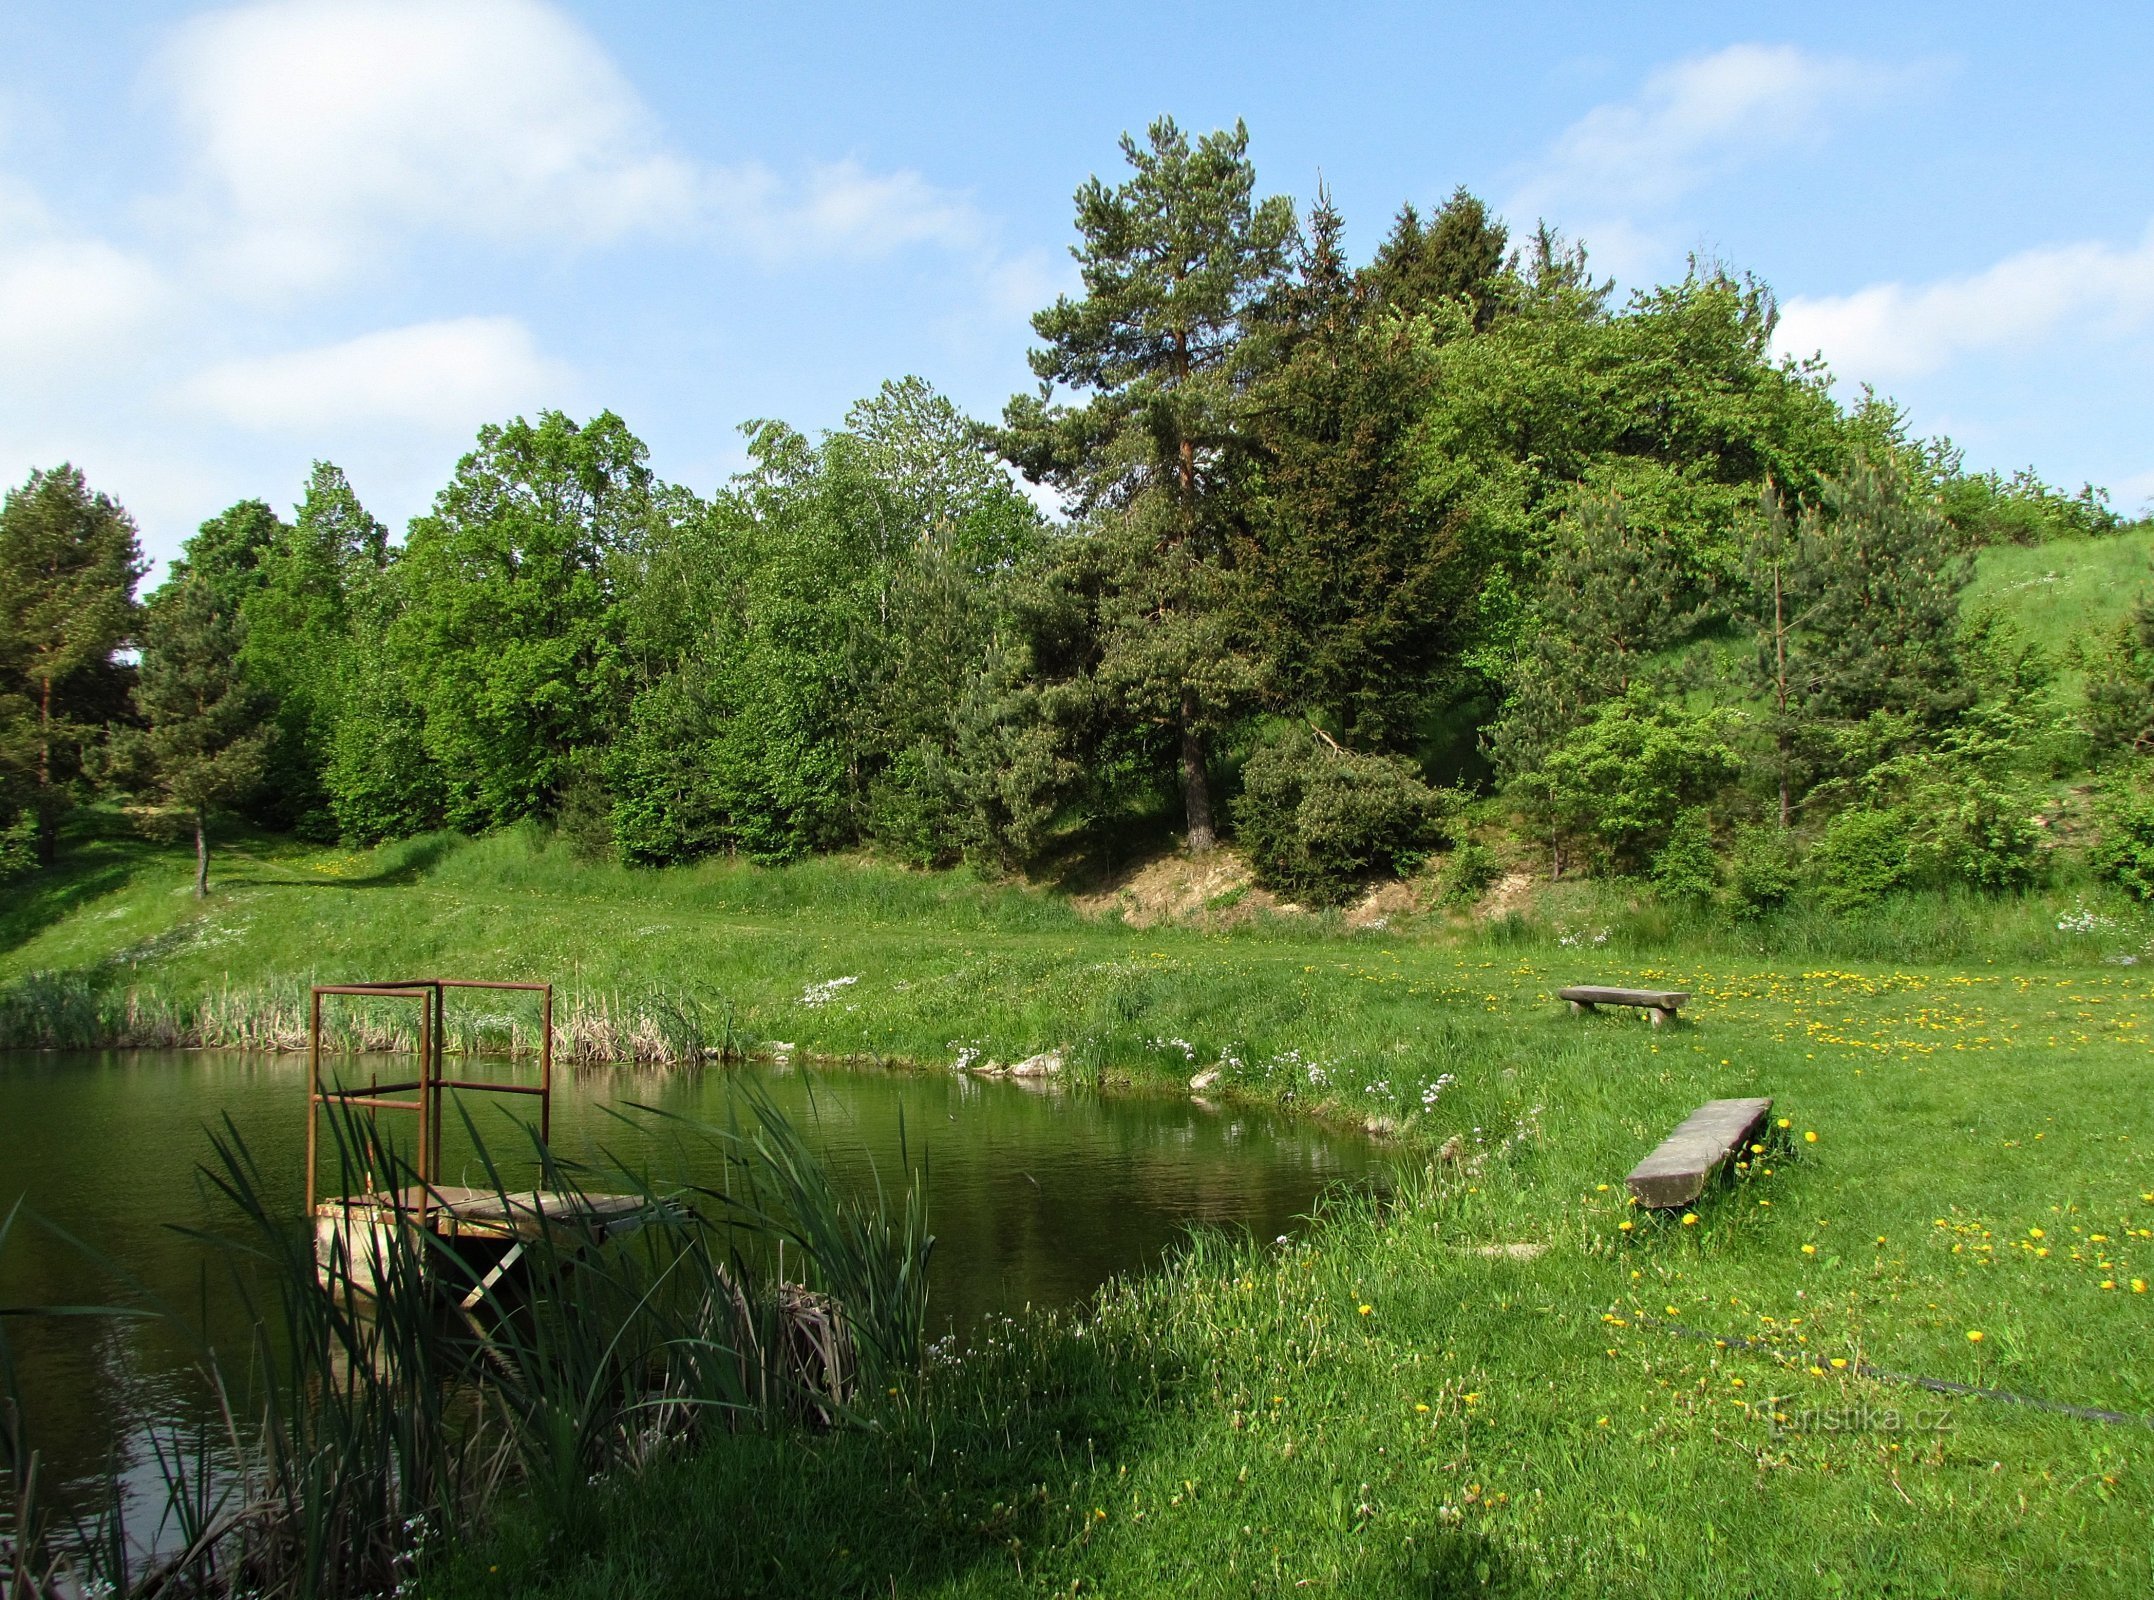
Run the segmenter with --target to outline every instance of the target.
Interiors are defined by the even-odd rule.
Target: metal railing
[[[309,1087],[306,1150],[306,1216],[314,1218],[320,1198],[318,1174],[320,1109],[326,1104],[374,1112],[385,1110],[416,1112],[418,1121],[415,1165],[418,1227],[427,1228],[440,1173],[443,1096],[452,1090],[538,1097],[540,1141],[549,1141],[553,1057],[552,984],[431,978],[390,982],[313,985],[310,992],[308,1067]],[[447,1078],[441,1070],[446,1026],[445,996],[449,989],[516,991],[540,994],[539,1061],[540,1079],[537,1085]],[[416,1001],[421,1007],[417,1044],[418,1076],[410,1081],[345,1088],[325,1085],[321,1079],[323,999],[336,996]],[[394,1098],[416,1092],[416,1098]]]

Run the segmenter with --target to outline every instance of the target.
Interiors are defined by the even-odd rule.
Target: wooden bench
[[[1713,1100],[1698,1108],[1631,1172],[1626,1180],[1630,1192],[1641,1205],[1658,1209],[1686,1206],[1698,1197],[1713,1174],[1749,1142],[1766,1121],[1773,1103],[1769,1097]]]
[[[1569,1001],[1574,1014],[1588,1013],[1601,1005],[1631,1006],[1647,1010],[1655,1027],[1674,1019],[1679,1008],[1692,998],[1688,991],[1654,991],[1592,986],[1573,986],[1558,990],[1558,998]]]

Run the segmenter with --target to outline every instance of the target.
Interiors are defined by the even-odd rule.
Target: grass
[[[2154,523],[2140,522],[2111,537],[2027,546],[2006,545],[1987,548],[1978,554],[1975,578],[1966,595],[1969,609],[1991,602],[2011,618],[2027,641],[2040,647],[2055,662],[2061,663],[2074,642],[2094,643],[2126,615],[2137,596],[2154,582]],[[2081,674],[2075,666],[2061,668],[2062,688],[2075,689]]]
[[[0,995],[74,995],[92,1022],[124,1001],[180,1021],[238,1017],[320,980],[415,971],[560,980],[570,1005],[694,1004],[748,1043],[949,1063],[966,1049],[1003,1059],[1059,1046],[1084,1078],[1174,1079],[1217,1065],[1229,1092],[1391,1126],[1408,1180],[1386,1205],[1344,1201],[1293,1248],[1204,1240],[1170,1273],[1114,1287],[1079,1312],[1027,1315],[930,1369],[862,1426],[811,1439],[727,1435],[601,1482],[571,1527],[533,1508],[434,1556],[426,1587],[444,1595],[1299,1593],[2145,1594],[2153,1584],[2154,1431],[1864,1378],[1865,1367],[2143,1416],[2153,1411],[2154,1215],[2154,1099],[2146,1091],[2151,995],[2144,914],[2096,895],[1896,902],[1858,920],[1680,921],[1604,886],[1569,891],[1539,920],[1470,933],[1435,922],[1357,934],[1323,918],[1214,933],[1085,922],[1052,895],[837,860],[770,873],[719,863],[661,874],[579,864],[532,834],[434,839],[357,854],[257,842],[226,853],[207,909],[188,901],[183,855],[108,840],[125,867],[0,951]],[[1621,1174],[1701,1099],[1766,1092],[1791,1119],[1790,1146],[1682,1221],[1636,1217],[1622,1202]],[[1553,986],[1585,980],[1682,985],[1698,997],[1672,1031],[1621,1016],[1572,1020],[1546,999]]]

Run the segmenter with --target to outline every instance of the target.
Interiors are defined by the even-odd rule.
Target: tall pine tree
[[[998,444],[1033,481],[1050,484],[1112,544],[1112,573],[1101,609],[1096,681],[1126,716],[1173,731],[1190,850],[1202,853],[1216,842],[1208,753],[1213,734],[1261,682],[1261,667],[1232,628],[1230,552],[1249,458],[1251,383],[1268,343],[1259,332],[1287,276],[1296,228],[1291,203],[1282,197],[1257,200],[1245,126],[1191,140],[1170,118],[1153,123],[1143,144],[1125,134],[1121,147],[1131,173],[1119,186],[1088,179],[1075,196],[1084,296],[1062,299],[1033,318],[1044,345],[1030,356],[1042,389],[1008,404]],[[1055,403],[1057,383],[1088,397],[1080,403]]]

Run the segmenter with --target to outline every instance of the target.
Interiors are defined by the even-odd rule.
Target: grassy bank
[[[2129,908],[2101,900],[1902,901],[1858,922],[1682,923],[1601,890],[1550,905],[1543,922],[1464,932],[1437,921],[1361,932],[1306,918],[1216,933],[1086,922],[1049,895],[829,861],[771,874],[716,866],[654,876],[578,865],[526,838],[421,841],[361,856],[259,845],[228,861],[206,912],[185,898],[185,862],[114,838],[77,852],[78,889],[0,919],[0,978],[10,1030],[156,1013],[179,1027],[270,1013],[308,981],[417,972],[557,979],[573,1005],[690,1010],[747,1043],[910,1057],[929,1065],[1063,1048],[1078,1074],[1178,1077],[1216,1066],[1232,1092],[1395,1122],[1408,1184],[1387,1209],[1345,1205],[1292,1248],[1205,1243],[1171,1275],[1115,1288],[1085,1313],[1027,1318],[888,1402],[877,1427],[804,1442],[729,1437],[594,1491],[587,1518],[510,1518],[491,1542],[443,1554],[429,1581],[442,1594],[1478,1593],[2144,1594],[2153,1583],[2154,1430],[1864,1377],[1866,1368],[2142,1416],[2153,1412],[2154,1218],[2154,1103],[2148,1084],[2146,930]],[[1701,1098],[1771,1093],[1791,1144],[1684,1222],[1639,1219],[1621,1203],[1621,1174]],[[1549,988],[1584,979],[1680,983],[1698,996],[1681,1027],[1562,1015]]]

